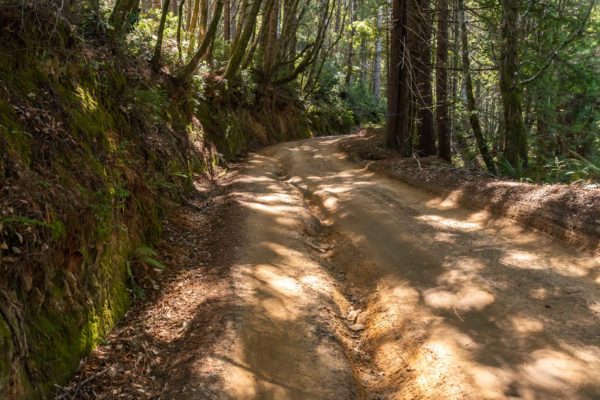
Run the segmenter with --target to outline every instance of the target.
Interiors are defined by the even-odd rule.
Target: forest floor
[[[370,170],[364,163],[351,163],[346,152],[350,142],[365,139],[360,134],[347,137],[328,137],[280,144],[262,150],[214,182],[198,180],[198,195],[170,217],[159,250],[168,269],[154,274],[144,286],[149,287],[146,300],[134,306],[118,329],[84,361],[62,398],[137,399],[598,399],[600,393],[600,257],[495,215],[493,210],[471,209],[460,205],[456,198],[424,190]]]

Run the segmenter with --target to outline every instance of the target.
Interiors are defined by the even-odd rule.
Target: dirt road
[[[486,212],[461,208],[446,199],[372,173],[345,160],[337,145],[341,138],[321,138],[272,146],[252,156],[230,184],[237,209],[224,224],[220,245],[230,261],[227,276],[231,288],[212,295],[222,305],[214,309],[201,299],[189,306],[197,323],[189,325],[190,337],[205,337],[169,347],[172,354],[156,367],[160,391],[157,398],[186,399],[600,399],[600,258],[580,253],[538,233],[531,232],[504,220],[493,220]],[[185,279],[186,292],[164,292],[170,303],[190,302],[190,293],[204,293],[219,285],[197,274]],[[179,315],[176,326],[186,317]]]
[[[325,138],[272,147],[251,159],[243,205],[251,213],[245,242],[249,244],[239,282],[244,282],[243,298],[251,306],[234,353],[243,367],[226,368],[226,380],[234,398],[350,398],[364,385],[368,392],[392,398],[564,398],[600,398],[600,259],[579,254],[539,234],[531,233],[504,221],[493,221],[483,212],[463,209],[407,185],[368,173],[344,160],[335,143],[340,139]],[[362,317],[366,330],[357,342],[372,358],[374,377],[357,370],[355,385],[349,378],[353,356],[344,358],[335,341],[312,337],[309,321],[319,317],[318,307],[327,306],[335,296],[336,287],[365,311]],[[331,254],[323,259],[343,282],[329,282],[336,275],[309,257],[303,248],[316,246],[307,235],[300,235],[302,224],[311,223],[296,188],[318,209],[317,214],[335,233],[316,244]],[[340,319],[349,313],[342,303],[334,311]]]

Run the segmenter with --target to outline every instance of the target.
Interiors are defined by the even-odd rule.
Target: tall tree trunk
[[[199,18],[198,41],[200,43],[206,34],[208,24],[209,12],[209,7],[208,0],[200,0]]]
[[[231,41],[231,1],[233,0],[225,0],[224,7],[224,20],[223,24],[224,28],[223,30],[224,40],[228,43],[232,42]]]
[[[181,0],[179,6],[178,16],[177,35],[177,42],[178,58],[178,62],[181,63],[183,62],[182,47],[182,28],[183,12],[183,8],[186,0]]]
[[[188,54],[192,54],[195,48],[196,35],[196,31],[198,23],[199,10],[200,6],[200,0],[194,0],[194,4],[191,16],[191,20],[188,31],[189,35]]]
[[[413,64],[414,69],[415,85],[416,115],[418,123],[417,127],[418,139],[418,151],[420,156],[429,156],[437,153],[433,122],[433,100],[431,83],[432,75],[431,61],[432,13],[428,0],[416,0],[416,5],[413,9],[417,14],[414,20],[417,25],[413,28],[417,31],[416,44],[417,48]]]
[[[355,22],[356,18],[357,8],[357,4],[356,0],[350,0],[350,22],[351,26],[346,64],[346,68],[345,85],[349,87],[352,82],[353,67],[354,49],[354,39],[356,31],[353,23]]]
[[[135,20],[139,8],[140,0],[117,0],[110,15],[109,20],[114,29],[114,36],[117,36],[130,28]]]
[[[153,56],[150,61],[151,68],[156,72],[158,72],[160,68],[161,58],[162,45],[163,41],[166,18],[169,11],[170,0],[163,0],[163,3],[161,17],[157,34],[157,39]],[[174,0],[173,3],[177,2]]]
[[[360,66],[360,83],[363,88],[368,88],[368,63],[367,44],[367,40],[363,35],[361,38],[359,50]]]
[[[383,17],[382,12],[380,7],[377,11],[376,26],[376,34],[375,49],[373,63],[373,86],[372,84],[373,92],[373,97],[379,101],[381,90],[382,57],[382,25]]]
[[[186,8],[186,22],[185,27],[186,33],[189,31],[191,23],[192,17],[193,12],[192,11],[191,0]]]
[[[386,146],[398,149],[401,155],[409,157],[412,151],[409,127],[409,94],[407,52],[406,43],[408,16],[408,0],[392,0],[392,16],[390,22],[389,79],[388,80],[388,99],[386,125]]]
[[[470,69],[470,64],[468,44],[468,32],[465,17],[464,0],[458,0],[459,10],[459,15],[462,49],[462,66],[464,78],[464,86],[467,105],[467,109],[471,126],[474,134],[479,151],[489,173],[496,175],[496,170],[495,165],[490,153],[482,131],[477,109],[475,98],[473,94],[473,87]]]
[[[522,89],[519,79],[518,50],[518,29],[519,17],[518,12],[519,0],[502,0],[503,11],[502,16],[501,36],[502,40],[500,63],[500,88],[504,111],[504,149],[503,154],[505,159],[517,170],[527,169],[528,161],[528,149],[526,132],[523,121],[522,110]]]
[[[438,19],[437,34],[436,61],[436,119],[439,155],[443,159],[451,162],[451,133],[449,127],[448,81],[448,0],[437,0]]]
[[[179,75],[180,80],[184,82],[189,82],[197,68],[202,58],[206,53],[210,47],[216,35],[217,29],[221,18],[223,7],[223,0],[216,0],[214,12],[209,26],[198,49],[193,56],[188,64],[183,69]]]
[[[236,76],[240,66],[249,41],[253,33],[256,19],[262,3],[262,0],[254,0],[250,10],[249,15],[245,16],[239,39],[235,43],[223,77],[229,80]]]
[[[276,59],[277,53],[279,18],[279,0],[273,0],[273,3],[269,13],[267,37],[266,38],[266,46],[263,61],[263,65],[264,81],[269,83],[272,79],[273,70]]]

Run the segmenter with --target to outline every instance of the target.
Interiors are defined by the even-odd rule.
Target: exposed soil
[[[600,184],[576,185],[541,185],[495,179],[481,171],[457,168],[436,157],[421,159],[401,158],[398,153],[385,147],[383,129],[365,129],[339,143],[352,160],[365,166],[371,170],[447,197],[462,205],[486,210],[497,216],[509,218],[525,226],[534,228],[558,238],[583,250],[600,252]]]
[[[169,268],[155,279],[161,283],[148,301],[132,309],[119,329],[83,363],[80,372],[62,398],[194,399],[597,399],[600,393],[600,258],[580,251],[486,211],[464,208],[452,197],[439,195],[372,172],[347,160],[339,144],[349,138],[321,138],[277,145],[261,151],[194,200],[200,207],[183,207],[170,218],[161,251]]]

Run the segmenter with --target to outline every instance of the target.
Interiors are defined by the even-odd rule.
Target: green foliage
[[[591,182],[595,182],[600,181],[600,159],[591,160],[583,157],[576,153],[572,152],[573,158],[560,159],[557,157],[551,162],[544,165],[545,172],[543,175],[543,179],[548,182],[574,183]]]
[[[132,32],[127,35],[125,49],[133,56],[148,60],[152,57],[157,38],[156,34],[158,30],[161,14],[161,10],[159,8],[149,10],[146,14],[141,14]],[[177,52],[175,40],[177,29],[177,17],[169,13],[166,20],[164,36],[163,51],[163,56],[165,61],[172,64],[176,62],[177,56]]]
[[[149,247],[143,246],[136,248],[134,253],[134,257],[137,261],[141,263],[150,265],[158,269],[163,270],[167,267],[158,260],[158,255],[155,250]]]
[[[51,236],[53,240],[57,241],[66,238],[66,229],[64,225],[60,220],[56,219],[49,223],[44,221],[22,216],[15,217],[9,216],[4,217],[0,217],[0,227],[3,225],[16,227],[20,226],[24,227],[31,226],[39,227],[47,229],[51,232]]]

